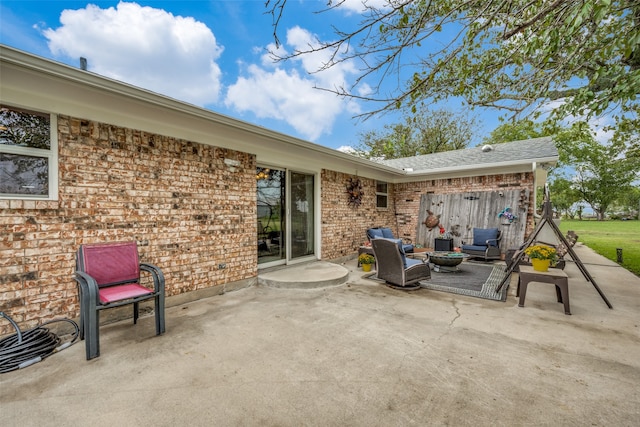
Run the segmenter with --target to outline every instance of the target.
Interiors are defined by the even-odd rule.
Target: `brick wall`
[[[323,169],[321,178],[322,210],[322,259],[333,259],[355,255],[359,246],[367,240],[366,233],[367,228],[374,226],[390,226],[396,233],[396,228],[394,224],[393,205],[393,192],[389,193],[389,207],[385,209],[376,209],[376,181],[371,179],[359,178],[362,184],[364,193],[361,206],[356,207],[349,205],[346,190],[347,180],[356,176]]]
[[[59,202],[0,200],[0,309],[17,321],[22,329],[33,327],[41,320],[59,317],[76,317],[79,312],[76,284],[72,277],[75,266],[75,252],[81,243],[132,240],[138,241],[141,260],[161,266],[166,278],[166,294],[170,296],[251,278],[257,276],[255,185],[255,159],[253,155],[89,121],[61,116],[58,120],[59,154]],[[0,322],[0,335],[14,332],[7,322]],[[239,166],[225,164],[224,159],[238,160]]]
[[[75,252],[81,243],[133,240],[138,242],[142,261],[156,264],[162,268],[167,280],[166,295],[173,296],[199,290],[222,293],[226,284],[240,283],[257,277],[255,156],[249,154],[90,121],[61,116],[58,120],[59,157],[59,201],[0,200],[0,308],[26,329],[53,318],[78,316],[79,311],[76,284],[72,277],[75,266]],[[349,205],[346,190],[347,180],[355,176],[324,169],[321,174],[322,234],[322,259],[334,259],[356,255],[359,244],[366,240],[366,229],[373,226],[388,226],[400,237],[414,241],[421,195],[430,192],[441,194],[469,191],[488,191],[507,187],[532,186],[533,174],[510,174],[481,177],[447,179],[389,185],[388,209],[376,209],[376,180],[360,177],[365,192],[359,207]],[[14,332],[8,322],[0,322],[0,335]],[[528,230],[533,228],[530,208]]]
[[[533,173],[501,174],[497,175],[431,180],[389,185],[389,207],[385,210],[376,209],[376,198],[375,179],[360,178],[365,194],[359,207],[349,206],[346,191],[347,180],[354,176],[323,169],[322,177],[322,259],[333,259],[356,255],[358,246],[366,239],[366,229],[373,226],[390,226],[397,236],[415,243],[421,196],[426,193],[443,194],[450,194],[471,191],[490,191],[502,189],[533,188]],[[527,214],[527,234],[533,230],[533,208],[530,204]]]

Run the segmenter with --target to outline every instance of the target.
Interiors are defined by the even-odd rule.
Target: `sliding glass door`
[[[270,168],[258,167],[256,175],[257,185],[257,202],[258,264],[273,263],[286,259],[286,253],[285,249],[286,239],[284,238],[286,230],[285,194],[286,186],[286,171]]]
[[[258,167],[256,172],[257,188],[257,237],[258,263],[262,266],[283,264],[289,261],[313,255],[315,251],[315,210],[314,206],[315,186],[314,175],[266,167]]]
[[[314,175],[291,172],[290,175],[291,186],[290,195],[291,205],[290,209],[291,239],[291,251],[290,258],[293,259],[314,254],[315,239],[314,232]]]

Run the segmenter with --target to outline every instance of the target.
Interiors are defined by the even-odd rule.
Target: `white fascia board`
[[[508,162],[500,162],[484,164],[480,165],[458,166],[417,171],[407,172],[406,176],[397,182],[409,182],[421,180],[478,176],[490,174],[518,173],[525,172],[530,172],[534,170],[536,164],[549,163],[554,164],[558,161],[556,157],[550,158],[523,160]]]

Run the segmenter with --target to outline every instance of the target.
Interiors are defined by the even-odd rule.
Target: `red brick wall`
[[[76,317],[79,311],[76,284],[72,277],[75,266],[75,252],[81,243],[133,240],[138,242],[142,261],[153,263],[162,268],[167,280],[166,293],[170,296],[203,289],[212,290],[223,285],[256,278],[257,272],[255,155],[248,154],[100,123],[62,116],[58,118],[59,160],[59,201],[0,200],[0,308],[26,329],[51,318]],[[360,178],[364,191],[361,206],[349,206],[346,190],[347,180],[355,176],[324,169],[321,174],[322,234],[322,259],[332,259],[355,255],[360,244],[366,240],[366,229],[373,226],[389,226],[400,237],[414,241],[421,194],[431,192],[444,194],[465,191],[486,191],[507,187],[532,186],[533,174],[511,174],[482,177],[449,179],[389,185],[388,209],[376,209],[375,179]],[[8,322],[0,322],[0,335],[14,332]],[[225,158],[237,161],[232,164],[225,163]]]
[[[346,190],[347,183],[349,178],[356,178],[355,176],[328,170],[323,170],[321,179],[322,211],[322,259],[333,259],[356,254],[359,246],[367,240],[366,229],[375,226],[390,226],[396,232],[396,228],[394,223],[392,186],[389,184],[389,208],[381,210],[376,208],[376,181],[371,179],[359,178],[362,184],[364,193],[361,205],[357,207],[349,205]]]
[[[0,200],[0,308],[26,329],[52,317],[76,317],[79,312],[76,284],[72,277],[75,266],[75,252],[81,243],[132,240],[138,241],[141,260],[159,265],[166,276],[166,294],[170,296],[257,276],[255,185],[255,159],[253,155],[68,117],[59,117],[59,202],[45,202]],[[7,322],[0,321],[0,335],[14,332]],[[240,166],[226,165],[224,159],[238,160]]]
[[[506,188],[511,189],[524,187],[533,190],[533,173],[524,173],[432,180],[389,185],[389,206],[387,210],[376,209],[375,179],[360,178],[365,193],[362,199],[362,203],[358,208],[349,206],[346,191],[347,180],[355,176],[327,170],[322,171],[322,259],[332,259],[355,255],[358,247],[366,238],[366,229],[373,226],[390,226],[397,236],[415,243],[421,196],[427,193],[448,194],[472,191],[492,191]],[[533,208],[531,205],[527,214],[527,234],[533,230]]]

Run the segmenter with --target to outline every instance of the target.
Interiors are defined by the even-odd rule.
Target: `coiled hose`
[[[0,373],[9,372],[18,369],[24,368],[42,360],[54,353],[62,350],[73,344],[79,336],[79,327],[75,321],[68,319],[59,319],[46,322],[41,325],[29,330],[22,332],[14,321],[5,313],[0,311],[0,317],[3,317],[9,321],[15,329],[16,333],[0,340]],[[59,337],[44,326],[56,322],[66,322],[71,324],[74,328],[74,332],[70,340],[63,343]]]

